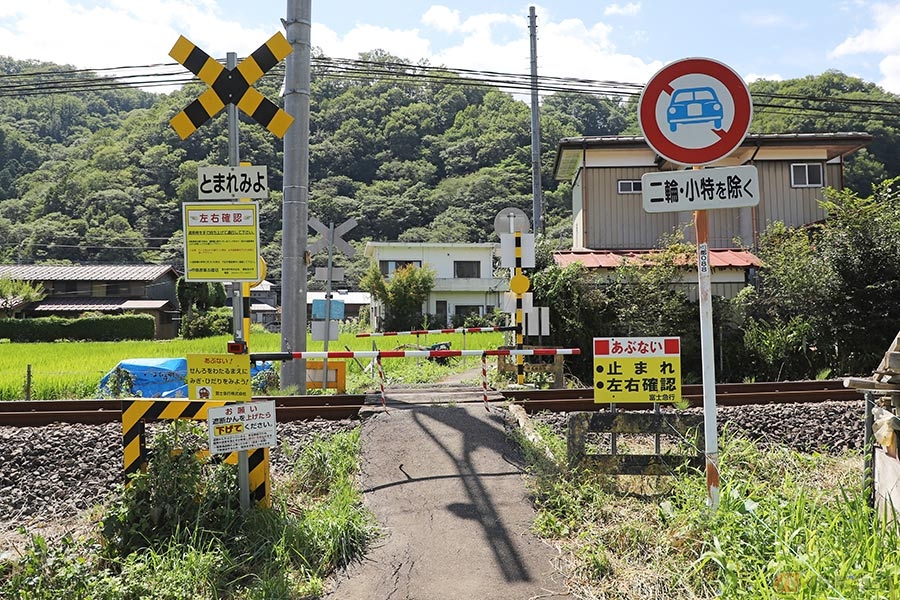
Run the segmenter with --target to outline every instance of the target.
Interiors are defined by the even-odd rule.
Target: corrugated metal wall
[[[640,180],[642,174],[651,170],[639,167],[627,168],[591,168],[587,170],[586,184],[589,191],[585,213],[585,229],[586,247],[594,249],[627,249],[656,247],[660,234],[673,232],[678,222],[677,213],[666,213],[648,214],[642,209],[641,194],[618,194],[618,180]]]
[[[582,189],[578,184],[573,192],[574,223],[573,230],[574,247],[579,247],[580,238],[584,240],[584,249],[637,249],[657,247],[662,236],[673,233],[678,227],[691,222],[690,213],[661,213],[649,214],[643,211],[641,194],[618,194],[618,180],[640,180],[642,174],[654,170],[646,167],[589,168],[582,172],[588,194],[581,208]],[[823,188],[791,188],[790,167],[793,161],[761,161],[756,164],[759,174],[760,202],[758,207],[751,209],[721,209],[709,211],[710,246],[716,248],[735,247],[734,239],[739,237],[745,245],[753,245],[752,235],[763,232],[771,222],[781,221],[790,226],[798,226],[825,219],[825,214],[818,204],[824,197]],[[826,165],[826,185],[840,188],[840,164]],[[692,230],[686,237],[690,242],[695,239]]]
[[[792,188],[790,166],[792,162],[772,161],[774,162],[760,162],[756,165],[759,173],[761,201],[757,209],[757,222],[758,230],[761,234],[772,222],[780,221],[789,226],[799,226],[825,219],[825,212],[817,205],[824,197],[824,189],[819,187],[801,188]],[[832,185],[826,178],[826,185]],[[837,181],[834,185],[839,186],[841,182]]]

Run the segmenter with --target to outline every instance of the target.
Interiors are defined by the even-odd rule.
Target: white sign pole
[[[706,475],[708,494],[708,504],[713,511],[718,507],[719,501],[720,480],[718,466],[716,390],[714,351],[713,318],[711,295],[711,272],[709,251],[708,218],[707,210],[694,211],[698,250],[698,276],[703,397],[705,452],[706,462]]]

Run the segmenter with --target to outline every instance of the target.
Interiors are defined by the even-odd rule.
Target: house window
[[[481,314],[481,305],[456,305],[455,310],[455,314],[459,317],[465,317],[471,315],[476,315],[476,316]]]
[[[480,278],[480,261],[454,261],[454,278]]]
[[[642,193],[642,189],[641,180],[618,180],[618,194],[638,194]]]
[[[824,183],[822,165],[819,163],[802,163],[791,165],[791,186],[796,188],[801,187],[823,187]]]
[[[413,265],[417,267],[421,267],[421,261],[399,260],[380,260],[379,265],[380,271],[383,276],[387,277],[391,275],[398,269],[408,265]]]
[[[111,297],[127,296],[129,291],[129,286],[128,282],[122,282],[112,281],[106,283],[106,296]]]

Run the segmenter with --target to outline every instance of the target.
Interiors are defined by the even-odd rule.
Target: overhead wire
[[[0,97],[20,97],[122,89],[173,88],[199,82],[178,63],[157,63],[92,69],[58,68],[16,73],[0,74]],[[355,81],[372,81],[385,80],[400,85],[420,85],[424,82],[480,88],[496,88],[513,93],[531,91],[531,74],[448,67],[398,62],[322,57],[311,58],[313,77],[328,77],[336,80]],[[900,120],[900,101],[844,96],[824,97],[795,94],[755,93],[754,110],[773,114],[809,115],[828,114],[849,117]],[[624,100],[636,99],[643,89],[642,85],[628,82],[595,80],[583,78],[540,75],[537,79],[538,92],[544,96],[559,92],[591,95]],[[284,65],[278,64],[266,76],[270,81],[284,78]]]

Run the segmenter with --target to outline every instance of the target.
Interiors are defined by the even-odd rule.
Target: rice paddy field
[[[141,358],[177,358],[196,353],[225,353],[230,335],[188,340],[181,339],[153,341],[91,342],[62,341],[51,343],[11,343],[0,339],[0,401],[29,399],[38,400],[97,398],[99,381],[122,360]],[[469,334],[465,340],[462,334],[357,338],[353,333],[342,333],[339,340],[329,342],[329,350],[373,350],[373,342],[380,351],[405,346],[427,345],[450,340],[453,349],[495,348],[503,344],[503,333]],[[385,362],[385,378],[409,382],[426,381],[449,369],[429,361],[416,363],[411,359],[392,359]],[[354,392],[373,383],[372,371],[365,364],[348,361],[348,392]],[[249,340],[250,352],[280,352],[281,334],[252,331]],[[323,342],[307,340],[307,351],[323,351]]]

